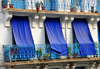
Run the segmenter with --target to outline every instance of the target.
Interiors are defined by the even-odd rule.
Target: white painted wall
[[[0,0],[0,11],[1,13],[1,9],[2,5],[1,7],[2,0]]]
[[[67,42],[68,44],[72,44],[73,42],[73,36],[72,25],[70,29],[68,27],[67,30]]]
[[[1,44],[4,45],[11,45],[12,43],[12,32],[11,27],[9,28],[5,27],[5,26],[4,22],[5,24],[3,13],[0,13],[0,46]]]
[[[3,46],[1,45],[12,45],[12,30],[10,26],[10,28],[6,28],[4,25],[4,15],[1,11],[1,0],[0,1],[0,63],[1,65],[4,61],[2,60],[4,60],[3,53]],[[39,28],[38,26],[39,24],[38,21],[35,28],[31,28],[32,33],[35,45],[36,44],[45,44],[45,31],[43,26],[43,28]],[[68,27],[66,31],[67,33],[67,43],[73,43],[73,35],[71,34],[73,34],[72,30],[72,26],[69,30]],[[90,28],[91,34],[93,38],[94,41],[98,41],[97,27],[96,29]],[[65,37],[65,29],[62,29],[64,37]],[[0,69],[5,69],[5,67],[0,67]],[[90,64],[88,63],[84,64],[86,65]],[[88,67],[85,69],[90,69]],[[81,67],[83,64],[80,64]],[[100,67],[98,68],[99,69],[100,69]],[[77,66],[79,66],[78,64]]]
[[[4,23],[2,16],[3,18],[2,13],[0,13],[1,14],[0,17],[1,15],[0,20],[0,65],[3,65],[4,60],[3,53],[3,45],[5,44],[5,40],[4,42],[5,38],[4,40],[5,34],[4,35],[5,30]],[[5,67],[0,67],[0,69],[5,69]],[[9,40],[8,39],[8,41],[9,41]]]
[[[98,42],[98,31],[97,26],[94,30],[92,26],[88,29],[90,29],[91,34],[94,41],[94,42]]]
[[[3,21],[4,21],[4,16],[2,12],[1,11],[1,0],[0,1],[0,65],[3,65],[4,61],[3,50],[3,45],[1,44],[4,44],[4,29],[5,29]],[[4,67],[0,67],[0,69],[7,69]]]

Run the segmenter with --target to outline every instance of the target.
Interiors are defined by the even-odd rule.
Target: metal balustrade
[[[51,46],[48,44],[49,45],[45,44],[41,44],[37,45],[28,45],[30,46],[22,45],[17,45],[19,46],[15,45],[8,45],[4,46],[3,50],[4,48],[4,60],[7,61],[11,61],[9,62],[14,61],[19,61],[24,60],[22,61],[37,60],[47,60],[51,59],[49,60],[58,59],[64,59],[79,58],[83,58],[92,57],[90,58],[95,57],[100,57],[100,52],[99,48],[100,50],[100,45],[99,44],[95,44],[95,55],[92,55],[82,56],[80,52],[80,50],[79,46],[80,48],[79,44],[67,44],[67,50],[66,48],[67,52],[67,56],[63,56],[55,54],[56,53],[51,52]]]
[[[11,8],[26,9],[32,9],[36,10],[36,9],[35,5],[37,1],[38,2],[40,3],[40,10],[42,10],[42,5],[46,6],[45,7],[45,10],[52,11],[66,11],[70,12],[71,10],[71,12],[75,11],[80,12],[91,12],[92,10],[100,12],[100,0],[2,0],[2,7],[5,8],[10,7]]]

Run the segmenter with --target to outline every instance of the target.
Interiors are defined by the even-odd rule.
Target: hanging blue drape
[[[60,19],[58,18],[46,18],[45,23],[46,30],[47,34],[51,47],[51,51],[56,54],[59,55],[67,55],[67,44],[65,40],[63,35],[61,26],[60,21]]]
[[[73,26],[77,39],[79,43],[81,54],[83,56],[90,55],[94,55],[95,53],[95,45],[90,32],[86,19],[75,19],[72,24],[73,24]]]
[[[100,20],[98,23],[98,36],[99,42],[97,43],[100,43]],[[100,53],[100,45],[99,47],[99,55]],[[97,54],[97,53],[96,52],[96,54]]]
[[[17,46],[18,46],[18,50],[17,54],[27,54],[23,56],[22,55],[17,58],[29,58],[33,57],[34,49],[34,44],[33,37],[32,36],[30,27],[28,17],[25,17],[13,16],[12,20],[11,18],[11,23],[13,31],[15,41]],[[30,54],[30,55],[29,56],[29,54]]]
[[[100,21],[98,22],[99,24],[100,27]]]

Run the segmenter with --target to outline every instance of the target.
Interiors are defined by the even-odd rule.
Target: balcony
[[[86,14],[93,13],[91,15],[95,13],[93,12],[98,13],[100,13],[100,0],[91,0],[93,1],[89,0],[31,0],[33,1],[29,0],[3,0],[2,3],[2,7],[3,9],[8,8],[9,8],[10,12],[11,10],[15,11],[13,10],[18,11],[20,12],[24,10],[25,12],[29,11],[30,12],[35,12],[36,13],[35,9],[36,10],[43,10],[39,12],[42,13],[40,12],[44,13],[45,10],[45,13],[55,13],[60,12],[57,14],[60,14],[68,12],[73,12],[71,14],[73,14],[74,11],[75,12],[81,12],[81,14],[80,15],[84,13],[85,12],[89,12]],[[36,8],[36,3],[39,2],[37,5],[38,6],[39,4],[39,7]],[[58,11],[57,12],[53,12],[54,11]],[[78,14],[76,13],[74,13],[74,14]],[[52,11],[52,12],[48,12],[51,11]],[[18,10],[19,9],[21,10]],[[26,9],[28,10],[25,10]]]
[[[22,45],[20,46],[12,45],[4,46],[4,58],[5,62],[10,62],[11,65],[26,64],[35,64],[46,63],[50,63],[55,62],[53,63],[58,62],[71,62],[75,61],[73,62],[78,61],[93,61],[100,60],[100,52],[99,54],[100,50],[99,52],[100,47],[99,47],[100,45],[99,44],[95,44],[95,55],[93,55],[81,56],[79,46],[79,44],[67,44],[68,48],[66,49],[67,51],[67,56],[61,56],[56,54],[52,52],[51,53],[51,49],[50,45],[42,44],[40,45],[34,45],[26,46]]]

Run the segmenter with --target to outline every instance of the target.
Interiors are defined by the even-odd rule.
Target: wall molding
[[[69,16],[68,19],[67,24],[67,28],[70,29],[71,27],[72,21],[73,23],[74,17],[73,16]]]
[[[71,65],[71,69],[75,69],[75,68],[77,64],[78,63],[72,63]]]
[[[90,69],[94,69],[92,68],[96,67],[96,62],[94,62],[90,63],[90,67],[89,65]]]
[[[63,69],[70,69],[70,63],[69,63],[65,65]]]
[[[94,20],[94,17],[88,17],[87,20],[89,28],[91,28],[92,24]]]
[[[39,18],[39,27],[42,28],[43,28],[43,25],[45,24],[43,24],[46,18],[46,16],[44,15],[40,15]]]
[[[100,19],[100,18],[96,17],[95,16],[93,23],[92,22],[93,28],[94,30],[97,26],[97,24]]]
[[[34,28],[36,27],[36,24],[39,19],[39,16],[38,15],[34,15],[33,14],[32,19],[31,27]]]
[[[65,29],[66,26],[65,26],[68,20],[68,16],[62,16],[60,20],[61,20],[61,24],[63,29]]]
[[[8,28],[12,25],[10,25],[10,20],[12,19],[13,15],[12,14],[8,14],[8,12],[5,12],[5,17],[4,15],[5,20],[4,18],[5,26],[6,27]]]

